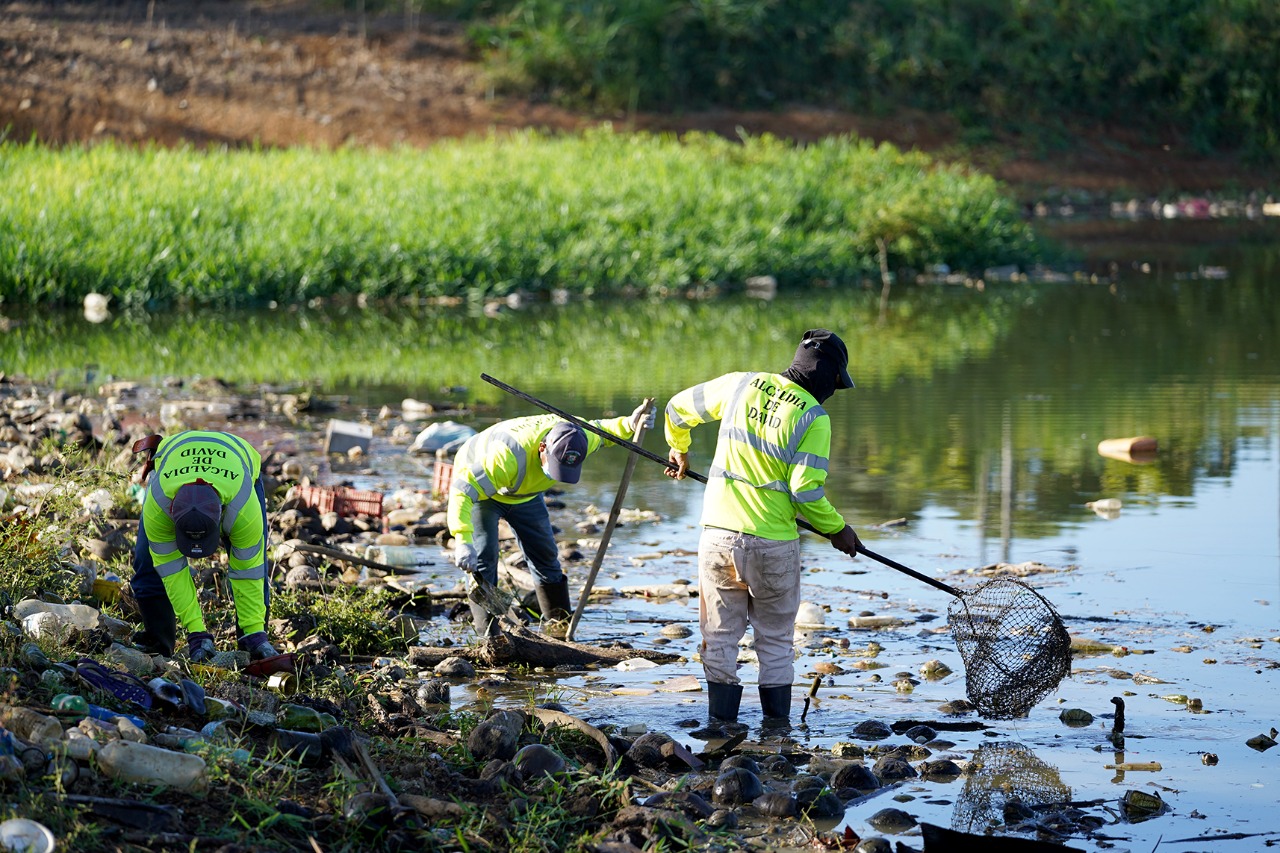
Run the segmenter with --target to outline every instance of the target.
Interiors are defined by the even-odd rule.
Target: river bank
[[[1017,134],[996,123],[980,139],[945,116],[907,109],[860,116],[825,104],[781,105],[771,110],[689,110],[671,114],[574,112],[537,99],[494,95],[458,21],[394,13],[379,17],[295,2],[138,3],[7,3],[0,7],[0,27],[7,33],[6,62],[0,65],[0,124],[12,139],[63,144],[112,140],[131,145],[381,147],[429,145],[437,140],[525,129],[576,131],[608,121],[615,129],[681,133],[698,129],[734,139],[742,132],[807,142],[847,134],[926,152],[952,163],[975,165],[1013,187],[1020,203],[1058,203],[1063,193],[1086,193],[1102,199],[1175,200],[1179,194],[1263,195],[1280,191],[1277,169],[1256,166],[1236,155],[1199,153],[1182,137],[1155,138],[1118,123],[1056,127],[1043,135]]]
[[[819,557],[810,567],[829,587],[823,605],[810,598],[798,636],[797,684],[790,728],[763,727],[750,702],[744,702],[745,731],[707,731],[697,658],[692,554],[660,514],[634,510],[582,624],[583,648],[627,657],[623,664],[493,665],[495,652],[473,644],[430,490],[436,460],[406,453],[424,420],[405,404],[378,412],[367,450],[337,458],[323,455],[326,418],[360,416],[341,405],[307,415],[307,401],[209,382],[117,383],[76,397],[9,378],[3,388],[8,493],[0,534],[10,541],[32,529],[64,532],[35,538],[49,571],[35,574],[6,547],[7,569],[0,577],[12,599],[27,598],[37,577],[66,601],[79,596],[109,616],[102,628],[133,620],[125,605],[83,594],[84,566],[127,579],[130,517],[127,444],[166,410],[189,426],[235,430],[263,449],[271,479],[277,594],[271,637],[299,663],[294,691],[283,692],[250,673],[197,670],[181,659],[137,661],[94,630],[53,641],[10,629],[3,651],[15,679],[10,704],[48,712],[56,691],[75,690],[143,718],[148,739],[174,725],[194,735],[217,721],[185,709],[140,711],[48,664],[88,655],[117,666],[151,666],[146,675],[196,681],[212,697],[239,703],[236,720],[190,742],[212,781],[207,796],[119,785],[87,761],[56,759],[57,777],[30,770],[11,814],[44,822],[76,849],[175,849],[232,843],[263,849],[305,849],[309,837],[328,849],[640,850],[663,838],[713,849],[933,850],[925,824],[964,832],[1036,838],[1081,849],[1150,849],[1149,834],[1193,837],[1234,832],[1246,849],[1276,834],[1244,816],[1229,821],[1204,783],[1251,776],[1248,766],[1268,762],[1266,715],[1257,706],[1276,670],[1268,639],[1221,623],[1186,623],[1173,613],[1107,617],[1080,600],[1065,612],[1076,656],[1071,679],[1025,719],[1000,723],[980,719],[961,702],[964,686],[939,603]],[[1063,602],[1078,569],[1066,562],[972,565],[953,557],[946,577],[960,585],[991,574],[1014,573]],[[381,496],[384,516],[321,514],[284,502],[290,487],[344,484]],[[592,552],[599,510],[567,494],[552,507],[566,565],[576,578]],[[298,763],[281,752],[279,730],[299,714],[285,705],[299,705],[333,715],[320,755]],[[409,547],[417,569],[390,573],[301,550],[299,544],[367,555],[377,544]],[[232,623],[230,603],[211,588],[206,603],[225,642]],[[897,553],[910,543],[896,523],[865,528]],[[99,488],[111,494],[111,510],[94,509],[81,498]],[[106,800],[132,803],[133,822],[107,810]],[[41,778],[61,778],[66,793],[50,793]],[[1114,697],[1127,709],[1127,726],[1116,718]],[[41,483],[69,489],[60,500]],[[109,743],[111,729],[88,727]]]

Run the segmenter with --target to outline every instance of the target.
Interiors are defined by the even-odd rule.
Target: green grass
[[[924,155],[846,138],[800,147],[765,137],[735,143],[714,137],[622,136],[603,129],[577,136],[551,137],[535,134],[440,143],[425,150],[256,151],[132,150],[108,144],[55,150],[35,144],[0,143],[0,300],[18,304],[78,303],[89,292],[112,296],[114,306],[297,303],[331,295],[402,298],[463,297],[478,301],[516,291],[603,295],[623,293],[667,294],[706,284],[737,285],[752,275],[773,274],[785,290],[821,282],[847,285],[877,274],[876,240],[885,239],[894,268],[946,263],[959,270],[1038,259],[1042,248],[1003,188],[991,178],[935,163]]]

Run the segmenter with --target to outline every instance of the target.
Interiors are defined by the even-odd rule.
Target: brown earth
[[[1154,145],[1129,129],[1114,128],[1080,131],[1065,150],[1040,155],[1029,142],[1012,137],[976,148],[959,146],[957,129],[945,118],[908,112],[886,119],[810,107],[755,112],[713,111],[680,114],[588,115],[534,100],[491,96],[480,61],[469,52],[460,24],[397,14],[375,19],[317,9],[307,0],[92,0],[88,2],[17,2],[0,5],[0,123],[15,140],[36,136],[53,144],[111,139],[130,143],[264,145],[426,145],[437,139],[525,128],[575,129],[610,121],[616,128],[661,131],[707,130],[730,136],[741,130],[806,141],[832,134],[851,133],[978,164],[1014,186],[1028,200],[1057,187],[1109,194],[1168,194],[1176,192],[1245,192],[1275,188],[1278,171],[1252,168],[1232,156],[1199,157],[1174,139]]]

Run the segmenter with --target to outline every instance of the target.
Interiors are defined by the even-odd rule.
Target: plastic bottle
[[[120,740],[110,742],[98,752],[98,765],[106,775],[116,780],[154,785],[161,784],[193,793],[201,793],[207,790],[208,784],[207,766],[204,759],[196,755],[181,753],[140,743]]]
[[[89,715],[89,703],[84,697],[72,694],[60,693],[51,699],[51,708],[56,711],[78,714],[83,717]]]
[[[27,708],[18,706],[0,705],[0,723],[19,738],[35,744],[63,739],[63,730],[60,721]]]
[[[337,720],[330,714],[321,712],[309,707],[293,704],[283,705],[280,726],[285,729],[306,732],[319,732],[329,727],[337,726]]]
[[[406,545],[375,545],[366,548],[365,559],[380,563],[387,566],[405,568],[412,568],[425,565],[430,562],[426,555],[424,548]]]
[[[95,628],[99,625],[99,611],[91,606],[82,604],[61,604],[46,602],[36,599],[26,599],[13,606],[14,617],[25,622],[27,617],[39,613],[54,613],[63,625],[85,631]]]

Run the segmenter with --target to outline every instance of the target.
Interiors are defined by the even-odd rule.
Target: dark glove
[[[243,649],[249,652],[251,660],[260,660],[276,656],[277,652],[268,640],[268,635],[264,631],[250,634],[241,639],[240,644]]]
[[[856,557],[859,549],[863,547],[861,541],[852,527],[847,524],[843,529],[830,537],[830,541],[835,548],[850,556]]]
[[[190,660],[195,663],[208,663],[217,652],[212,634],[205,632],[195,632],[188,635],[188,655]]]

